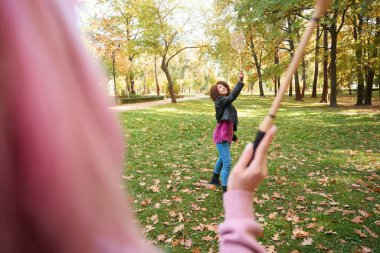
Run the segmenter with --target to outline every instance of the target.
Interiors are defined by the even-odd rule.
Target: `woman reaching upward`
[[[213,175],[210,181],[210,184],[217,185],[222,185],[223,193],[227,191],[227,182],[231,167],[232,161],[231,163],[230,145],[232,141],[237,141],[237,137],[233,132],[237,131],[238,119],[237,112],[232,103],[239,95],[244,85],[243,81],[244,75],[241,71],[238,77],[238,81],[231,93],[230,88],[228,84],[223,81],[219,81],[210,88],[210,97],[215,103],[215,114],[217,122],[213,135],[213,140],[218,151],[219,155],[215,165]],[[219,178],[221,176],[221,184]]]

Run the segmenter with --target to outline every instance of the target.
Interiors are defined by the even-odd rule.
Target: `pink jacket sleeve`
[[[265,248],[259,244],[256,238],[262,230],[261,225],[255,220],[252,207],[253,201],[253,193],[250,192],[233,190],[224,194],[225,221],[219,226],[219,232],[221,236],[220,247],[220,253],[237,253],[235,252],[244,253],[258,253],[265,252]]]

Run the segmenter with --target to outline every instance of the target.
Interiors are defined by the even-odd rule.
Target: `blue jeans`
[[[231,160],[230,147],[230,143],[226,142],[221,142],[223,143],[217,143],[216,146],[219,153],[219,156],[217,161],[215,165],[214,172],[216,174],[220,174],[222,183],[222,186],[227,186],[227,182],[231,167],[232,163]]]

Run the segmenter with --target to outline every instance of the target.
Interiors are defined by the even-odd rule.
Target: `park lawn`
[[[318,103],[319,99],[306,98],[304,102],[295,102],[293,98],[286,98],[277,116],[276,123],[278,130],[268,158],[270,176],[260,187],[255,196],[255,212],[257,220],[264,226],[264,232],[259,241],[271,252],[347,252],[380,252],[380,174],[380,107],[351,107],[345,106],[334,109]],[[217,225],[223,221],[223,211],[220,188],[210,189],[208,183],[218,154],[212,140],[212,133],[215,125],[214,108],[211,100],[205,99],[153,107],[147,109],[120,113],[119,117],[125,131],[126,149],[123,182],[127,187],[142,228],[147,238],[167,252],[218,252]],[[243,95],[233,102],[239,113],[238,143],[231,146],[233,162],[236,162],[246,143],[253,139],[258,125],[266,114],[273,98]],[[342,101],[354,104],[354,97]]]

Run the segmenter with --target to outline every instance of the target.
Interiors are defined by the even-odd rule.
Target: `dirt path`
[[[119,105],[113,106],[112,105],[111,110],[118,112],[120,112],[134,110],[144,109],[149,107],[161,105],[170,103],[172,99],[168,98],[166,98],[163,100],[156,101],[130,104]],[[209,96],[202,94],[195,94],[197,95],[177,99],[177,103],[179,102],[191,100],[196,100],[206,98],[210,97]]]

